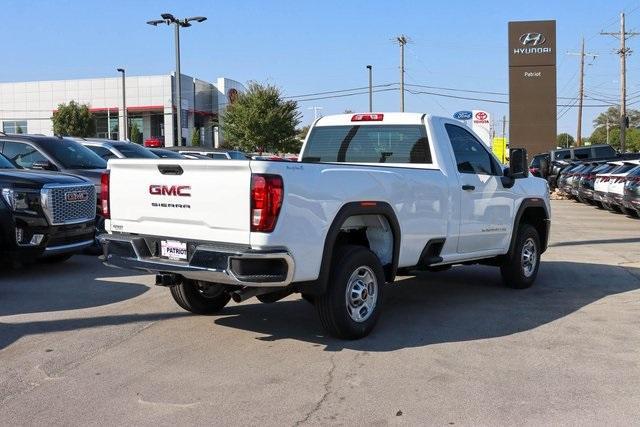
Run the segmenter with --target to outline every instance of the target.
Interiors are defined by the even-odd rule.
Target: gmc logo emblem
[[[161,185],[149,185],[149,193],[152,195],[170,196],[174,196],[191,197],[191,186],[179,186],[175,185],[171,186]]]

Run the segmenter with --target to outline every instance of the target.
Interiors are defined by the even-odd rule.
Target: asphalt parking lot
[[[244,425],[357,424],[631,424],[640,420],[640,220],[563,200],[554,202],[551,247],[544,256],[537,283],[531,289],[520,291],[503,288],[496,267],[458,267],[442,273],[426,273],[416,278],[405,278],[388,290],[385,311],[376,331],[364,340],[348,342],[325,338],[313,307],[296,296],[268,306],[253,299],[239,305],[232,303],[219,315],[205,318],[191,315],[176,307],[167,289],[152,286],[153,277],[103,267],[95,257],[79,256],[62,265],[39,265],[22,271],[2,272],[0,279],[0,424],[95,425],[157,425],[196,424]]]

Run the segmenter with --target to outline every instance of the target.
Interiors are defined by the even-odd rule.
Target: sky
[[[368,80],[366,65],[372,64],[374,85],[382,85],[379,90],[396,88],[399,77],[399,49],[393,40],[402,33],[410,39],[405,52],[405,83],[458,90],[408,88],[448,95],[506,101],[508,89],[507,24],[510,20],[557,20],[557,83],[559,104],[571,103],[578,93],[579,57],[566,54],[579,51],[580,37],[585,37],[587,51],[598,55],[588,59],[585,74],[586,105],[619,102],[619,58],[615,51],[619,42],[613,37],[599,34],[619,30],[619,12],[627,12],[627,31],[640,30],[640,1],[617,0],[597,1],[470,1],[379,1],[238,0],[234,1],[94,0],[0,0],[3,19],[0,36],[3,41],[0,82],[84,78],[117,76],[116,68],[125,67],[128,75],[166,74],[174,71],[173,31],[166,26],[152,27],[144,23],[167,11],[181,17],[204,15],[208,20],[181,31],[182,73],[212,82],[220,75],[243,82],[253,81],[277,85],[287,97],[298,97],[302,126],[313,120],[313,106],[323,115],[368,109],[368,96],[363,89],[359,95],[309,100],[313,98],[348,94],[354,91],[299,98],[299,95],[366,87]],[[406,93],[405,110],[450,116],[458,110],[485,109],[496,119],[508,114],[508,104],[466,100],[428,94]],[[629,108],[639,107],[640,99],[640,35],[627,40],[633,54],[627,60]],[[399,111],[399,90],[375,92],[374,111]],[[575,135],[578,109],[558,107],[558,131]],[[586,107],[583,120],[583,136],[592,133],[592,119],[606,107]],[[491,94],[480,94],[468,91],[495,92]]]

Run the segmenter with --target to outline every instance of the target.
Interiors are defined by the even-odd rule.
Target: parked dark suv
[[[0,134],[0,153],[22,168],[40,170],[57,171],[82,176],[92,181],[96,187],[97,194],[100,189],[100,178],[107,165],[106,161],[86,147],[77,142],[70,139],[35,135],[6,135]]]
[[[76,253],[92,245],[94,241],[94,224],[96,200],[95,188],[93,183],[81,177],[53,172],[38,172],[21,169],[0,154],[0,261],[26,262],[41,259],[52,261],[64,261]]]
[[[107,168],[107,162],[88,148],[73,140],[65,138],[35,135],[9,135],[0,133],[0,153],[22,168],[45,171],[54,171],[81,176],[94,183],[97,200],[100,200],[101,180],[102,172]],[[96,227],[99,235],[104,229],[104,219],[100,216],[96,216]],[[100,253],[100,247],[97,240],[92,249],[94,253]],[[98,210],[96,205],[96,215]]]

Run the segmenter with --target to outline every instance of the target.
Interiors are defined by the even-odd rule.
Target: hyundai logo
[[[522,45],[529,46],[536,46],[544,44],[546,42],[546,38],[541,33],[531,32],[529,33],[525,33],[520,36],[519,40]]]

